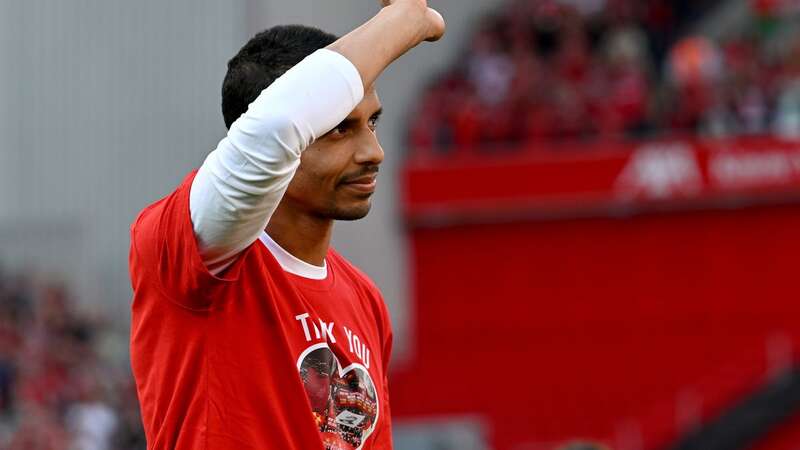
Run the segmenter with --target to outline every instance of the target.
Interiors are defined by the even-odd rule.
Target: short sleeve
[[[191,309],[206,309],[212,306],[223,297],[222,292],[229,284],[237,281],[244,263],[252,249],[252,245],[243,251],[232,265],[224,272],[216,276],[210,273],[201,258],[191,220],[189,209],[189,195],[196,171],[192,171],[173,193],[144,209],[131,226],[130,273],[133,289],[156,289],[175,303]]]

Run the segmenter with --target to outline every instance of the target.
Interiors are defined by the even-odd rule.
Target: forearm
[[[358,69],[365,87],[370,88],[383,70],[398,58],[425,40],[430,38],[438,32],[431,29],[430,18],[431,11],[425,6],[416,1],[404,1],[393,4],[384,8],[370,20],[327,47],[345,56]]]

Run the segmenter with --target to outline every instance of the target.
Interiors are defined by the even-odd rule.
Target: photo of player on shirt
[[[353,367],[340,375],[340,364],[329,348],[323,346],[307,354],[300,365],[300,374],[307,392],[316,424],[319,428],[326,450],[352,450],[359,449],[368,435],[373,431],[378,412],[378,404],[375,387],[367,372],[359,367]]]

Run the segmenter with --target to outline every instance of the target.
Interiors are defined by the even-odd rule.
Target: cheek
[[[325,192],[335,189],[341,175],[335,160],[324,154],[325,151],[308,149],[302,156],[301,163],[289,187],[289,191],[295,195],[310,196],[319,196]]]
[[[318,186],[329,186],[334,187],[340,178],[349,161],[344,151],[344,146],[338,145],[330,145],[322,147],[311,147],[304,152],[301,159],[301,165],[297,173],[301,173],[308,184],[312,184]]]
[[[295,174],[289,186],[285,195],[304,204],[313,204],[323,190],[319,177],[309,173],[308,169],[301,167]]]

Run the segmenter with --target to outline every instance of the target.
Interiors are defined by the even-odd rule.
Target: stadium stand
[[[118,367],[104,351],[104,335],[108,331],[104,320],[89,313],[81,313],[64,285],[30,273],[14,274],[0,272],[0,448],[12,450],[140,450],[145,447],[134,388],[126,366]]]
[[[542,2],[514,1],[480,21],[477,29],[455,65],[432,80],[410,122],[409,145],[419,152],[466,152],[479,148],[485,151],[520,148],[519,144],[540,144],[553,141],[662,136],[666,134],[699,134],[712,137],[762,133],[773,130],[785,135],[797,135],[800,128],[798,120],[800,41],[790,33],[780,32],[789,26],[780,20],[784,11],[768,5],[781,2],[753,2],[753,13],[747,25],[714,40],[695,33],[723,2],[715,1],[618,0],[581,2],[547,0]]]

